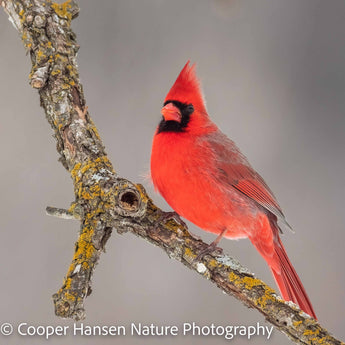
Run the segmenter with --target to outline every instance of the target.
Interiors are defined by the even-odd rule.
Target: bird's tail
[[[301,309],[316,319],[317,319],[314,310],[307,294],[298,275],[297,274],[289,259],[282,243],[278,234],[274,241],[274,249],[278,259],[279,259],[280,272],[275,271],[272,267],[270,267],[273,275],[278,286],[282,296],[285,300],[289,300],[299,305]]]

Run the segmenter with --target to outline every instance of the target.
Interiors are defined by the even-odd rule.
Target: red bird
[[[151,175],[154,186],[177,213],[204,230],[219,235],[208,249],[214,249],[222,237],[231,239],[248,238],[268,264],[283,298],[299,305],[302,310],[316,318],[312,305],[298,276],[287,255],[279,236],[280,229],[278,225],[278,221],[289,226],[274,195],[263,179],[251,166],[246,158],[232,141],[218,129],[208,116],[199,81],[195,73],[195,65],[190,66],[188,60],[166,97],[161,112],[163,116],[154,135],[151,158]]]

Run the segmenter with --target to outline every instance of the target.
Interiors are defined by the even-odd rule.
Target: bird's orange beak
[[[181,121],[181,113],[179,109],[174,105],[172,103],[168,103],[161,109],[161,113],[163,116],[165,121],[175,121],[180,123]]]

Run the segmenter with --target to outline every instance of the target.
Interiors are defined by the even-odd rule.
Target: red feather
[[[182,70],[163,103],[170,102],[178,107],[187,124],[182,127],[182,121],[168,126],[172,121],[163,122],[164,131],[158,127],[153,139],[151,159],[151,176],[155,187],[175,211],[204,230],[220,235],[224,231],[224,238],[249,238],[253,244],[268,264],[274,276],[283,298],[295,302],[306,312],[316,318],[313,308],[302,284],[287,255],[279,237],[278,221],[288,224],[274,195],[263,179],[251,166],[246,158],[232,141],[224,135],[210,119],[207,113],[199,81],[195,73],[195,65],[190,66],[188,62]],[[195,110],[190,114],[184,109],[191,104]]]
[[[164,102],[171,100],[177,100],[183,103],[192,103],[195,109],[206,113],[205,102],[202,93],[200,82],[196,75],[195,71],[196,65],[194,64],[190,66],[190,61],[188,61],[181,71],[174,84],[167,95]]]

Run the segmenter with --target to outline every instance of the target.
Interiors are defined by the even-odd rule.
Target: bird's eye
[[[194,112],[194,108],[192,104],[189,104],[188,106],[187,104],[186,111],[188,114],[192,114]]]

